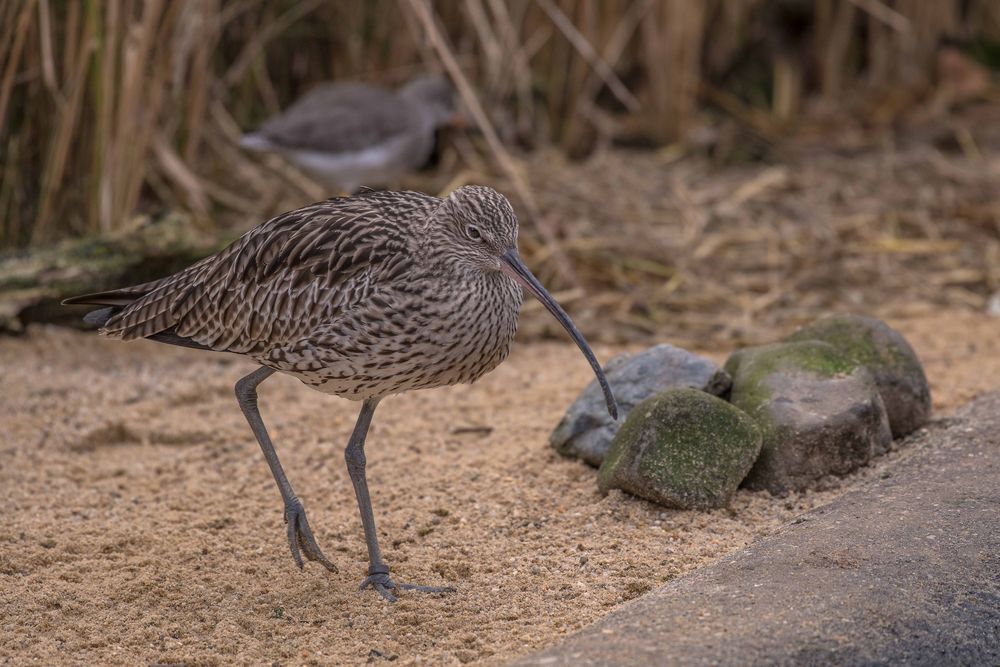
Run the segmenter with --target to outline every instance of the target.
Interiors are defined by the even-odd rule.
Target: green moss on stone
[[[789,341],[820,340],[835,347],[841,354],[866,368],[874,379],[885,405],[894,436],[899,437],[913,431],[929,418],[931,407],[930,389],[921,363],[915,352],[902,335],[878,319],[855,315],[838,315],[819,320],[802,328],[789,337]]]
[[[834,378],[853,373],[858,367],[858,363],[840,353],[831,345],[821,341],[808,340],[798,342],[780,343],[742,349],[732,354],[725,364],[725,369],[733,378],[733,387],[730,399],[733,404],[756,418],[761,418],[760,410],[771,398],[771,389],[765,378],[778,371],[803,372],[821,377]]]
[[[611,488],[619,488],[671,507],[690,508],[708,508],[725,506],[755,460],[761,445],[760,433],[749,416],[719,398],[694,389],[678,388],[665,391],[644,401],[634,408],[613,441],[598,475],[599,488],[605,492]]]
[[[903,338],[884,323],[877,319],[855,315],[837,315],[818,320],[798,330],[787,339],[791,342],[796,341],[819,340],[830,344],[845,356],[866,367],[874,373],[886,368],[906,371],[923,370],[918,359],[910,346]]]
[[[648,411],[645,404],[654,400],[655,396],[636,406],[629,414],[613,440],[605,457],[600,466],[597,479],[599,490],[605,494],[610,488],[614,488],[614,478],[617,472],[622,466],[624,460],[629,453],[628,443],[636,440],[640,432],[641,424],[639,409],[643,407],[644,413]]]

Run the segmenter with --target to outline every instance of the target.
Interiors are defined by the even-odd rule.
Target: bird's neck
[[[516,300],[518,306],[522,299],[521,288],[510,277],[498,270],[492,270],[458,256],[448,255],[428,250],[422,257],[421,265],[425,267],[425,275],[448,286],[454,291],[467,293],[471,296],[487,291],[498,296],[502,295],[504,300]]]

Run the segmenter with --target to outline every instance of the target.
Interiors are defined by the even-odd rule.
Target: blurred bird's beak
[[[542,303],[546,308],[563,326],[578,346],[591,366],[600,384],[604,394],[608,411],[612,418],[618,420],[618,410],[616,402],[606,378],[596,358],[588,344],[567,314],[524,264],[515,247],[501,257],[501,270],[513,279]]]

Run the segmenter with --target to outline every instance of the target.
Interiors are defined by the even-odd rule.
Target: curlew
[[[303,567],[303,556],[335,570],[316,542],[302,504],[286,476],[258,410],[257,386],[276,372],[290,374],[316,390],[361,402],[362,407],[344,454],[358,502],[370,564],[360,588],[372,587],[391,602],[397,588],[439,592],[448,589],[393,583],[379,547],[365,471],[365,439],[377,405],[385,397],[410,390],[473,382],[502,362],[511,350],[524,290],[536,297],[561,323],[586,357],[602,386],[609,412],[617,419],[617,406],[599,363],[572,321],[524,264],[517,251],[518,221],[506,197],[485,186],[464,186],[443,199],[415,192],[364,192],[356,196],[335,198],[282,214],[248,232],[225,249],[172,276],[141,285],[68,299],[63,303],[102,306],[85,317],[105,335],[123,340],[146,339],[205,350],[236,353],[261,365],[236,383],[237,400],[260,446],[283,499],[288,543],[297,566]]]
[[[249,150],[276,152],[340,192],[352,193],[360,186],[382,186],[394,184],[404,175],[425,165],[433,152],[436,130],[458,119],[453,89],[449,81],[439,76],[429,75],[416,78],[397,91],[390,91],[374,85],[358,83],[335,83],[322,85],[309,92],[286,110],[264,123],[258,130],[243,137],[240,145]]]

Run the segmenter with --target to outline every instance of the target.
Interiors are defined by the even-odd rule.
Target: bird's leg
[[[256,387],[276,371],[266,367],[262,367],[237,381],[235,391],[239,404],[262,450],[284,502],[284,518],[287,525],[287,535],[292,555],[299,568],[303,568],[302,553],[307,559],[319,562],[329,570],[337,572],[336,566],[327,559],[318,546],[308,523],[303,505],[295,493],[285,474],[259,412]]]
[[[356,424],[345,453],[347,467],[357,496],[369,557],[368,575],[361,584],[359,590],[363,590],[369,586],[373,587],[381,596],[393,603],[397,600],[392,591],[399,589],[427,592],[450,592],[455,590],[450,587],[436,587],[394,583],[389,575],[389,569],[382,558],[378,542],[370,496],[365,475],[366,459],[364,448],[366,436],[379,399],[369,399],[364,402]]]

